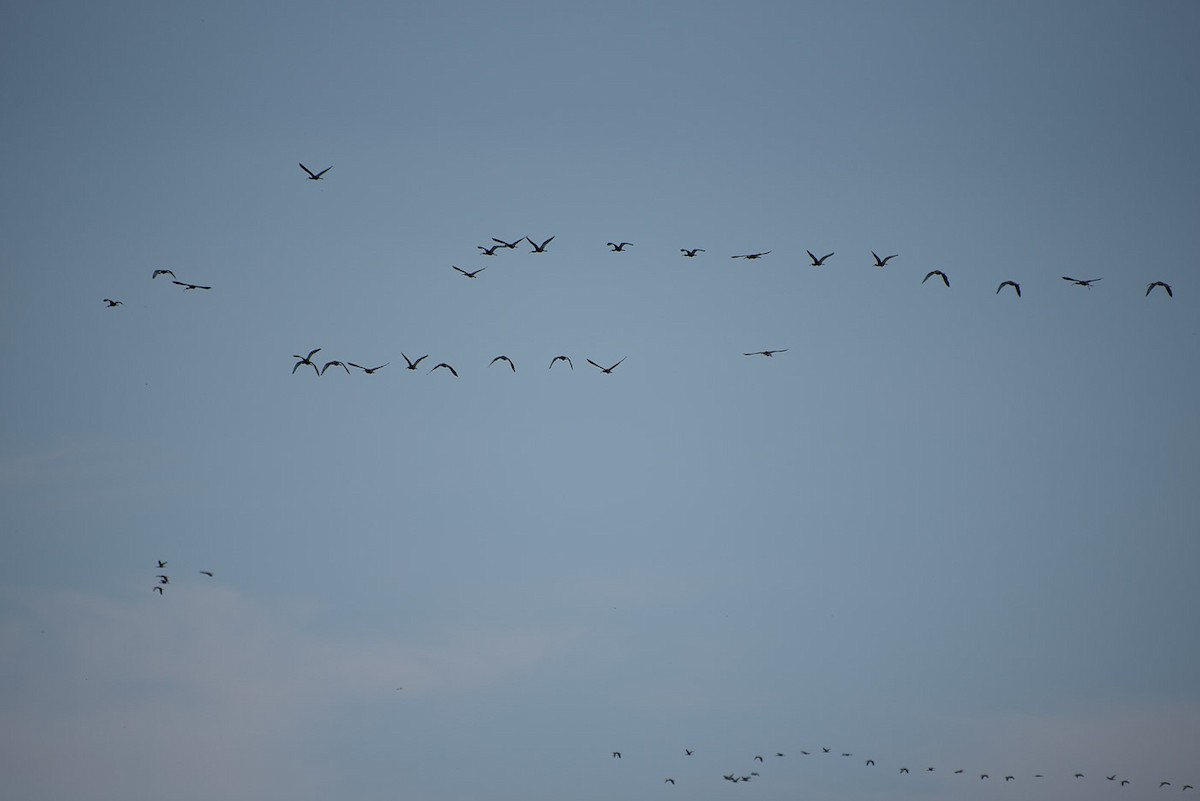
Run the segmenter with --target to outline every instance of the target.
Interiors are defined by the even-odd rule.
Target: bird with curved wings
[[[548,369],[553,367],[556,362],[560,361],[564,361],[568,363],[569,367],[573,370],[573,363],[569,357],[564,355],[560,355],[553,358],[550,364]]]
[[[889,260],[898,256],[900,254],[894,254],[881,258],[873,251],[870,251],[875,260],[874,266],[880,268],[885,267]]]
[[[333,167],[331,166],[326,168],[318,173],[314,173],[302,163],[298,164],[307,174],[309,180],[320,180],[324,174],[328,172]]]
[[[474,271],[469,272],[460,268],[456,266],[452,265],[452,268],[468,278],[474,279],[479,273],[487,269],[486,267],[482,267]]]
[[[605,368],[588,358],[586,361],[599,369],[605,374],[611,374],[613,370],[623,362],[626,357],[622,357],[618,362],[607,368]]]
[[[826,260],[834,254],[832,252],[819,258],[812,253],[812,251],[806,251],[810,258],[812,266],[816,267],[823,266]]]
[[[1019,283],[1012,280],[1005,280],[998,285],[996,292],[997,295],[1006,286],[1012,286],[1018,298],[1021,297],[1021,289]]]
[[[749,260],[756,260],[772,252],[773,251],[767,251],[763,252],[758,252],[731,256],[731,258],[737,259],[739,258]]]
[[[681,249],[681,253],[686,257],[693,258],[700,252],[707,252],[702,248],[696,248],[692,249]]]
[[[608,242],[607,244],[611,249],[612,252],[623,252],[626,247],[634,245],[633,243],[627,242],[622,242],[618,243]]]
[[[412,370],[416,370],[420,362],[426,358],[428,358],[428,354],[425,355],[415,360],[416,361],[410,360],[402,351],[402,356],[407,363],[407,369]]]
[[[776,350],[766,350],[748,353],[744,353],[745,356],[761,355],[768,358],[773,357],[773,354],[785,352],[790,349],[778,349]]]
[[[1148,296],[1155,287],[1162,287],[1168,296],[1173,298],[1173,294],[1172,287],[1168,284],[1162,281],[1154,281],[1147,286],[1145,295]]]
[[[347,362],[348,365],[362,370],[367,375],[372,375],[377,371],[389,365],[390,362],[372,368],[368,368],[351,362]]]
[[[489,363],[489,367],[496,363],[498,361],[502,361],[508,363],[513,373],[515,373],[515,365],[509,357],[505,355],[498,355]]]
[[[458,377],[458,373],[456,371],[452,366],[448,364],[443,362],[436,365],[429,371],[431,373],[437,369],[441,368],[445,368],[449,370],[455,377]]]
[[[298,354],[294,354],[293,357],[299,360],[294,365],[292,373],[294,375],[299,366],[304,365],[312,366],[315,372],[320,376],[320,370],[312,360],[313,355],[321,350],[320,347],[309,352],[307,356],[301,356]]]
[[[529,253],[542,253],[546,252],[546,247],[556,236],[552,236],[539,245],[533,240],[527,236],[526,238],[525,238],[534,249]]]
[[[924,284],[930,277],[939,276],[947,288],[950,286],[948,278],[945,273],[939,270],[933,270],[926,274],[926,275],[922,281]]]

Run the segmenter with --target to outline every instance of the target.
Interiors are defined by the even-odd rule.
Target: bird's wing
[[[320,172],[316,175],[316,178],[320,178],[322,176],[332,168],[331,166],[330,166]]]
[[[456,266],[452,265],[452,269],[453,269],[465,275],[469,275],[466,271],[461,269]]]
[[[455,369],[451,366],[447,364],[443,365],[456,377],[458,377],[458,374]]]
[[[925,283],[928,279],[934,275],[936,271],[931,271],[923,278],[922,283]]]
[[[831,253],[827,254],[821,258],[822,263],[823,262],[834,254],[832,251]]]
[[[298,165],[311,177],[316,178],[315,174],[304,165],[301,163]]]
[[[805,250],[807,251],[805,252],[809,255],[811,260],[815,263],[819,261],[815,255],[810,251]]]
[[[428,357],[428,354],[426,354],[416,360],[416,361],[412,363],[414,367],[418,365],[419,365],[420,362]]]
[[[621,357],[623,358],[616,363],[611,367],[607,369],[610,371],[614,369],[622,363],[627,357]]]
[[[589,358],[586,361],[599,369],[603,370],[604,368],[597,364]]]

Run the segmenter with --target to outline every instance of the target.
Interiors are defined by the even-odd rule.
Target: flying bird
[[[429,371],[431,373],[437,369],[441,368],[445,368],[449,370],[455,377],[458,377],[456,370],[448,364],[443,362],[436,365]]]
[[[771,251],[759,252],[748,254],[730,256],[735,259],[740,258],[749,260],[753,260],[758,259],[772,252]]]
[[[1162,281],[1154,281],[1148,285],[1145,293],[1147,297],[1155,286],[1159,286],[1163,287],[1169,297],[1173,297],[1172,287],[1168,284]]]
[[[949,287],[949,283],[948,278],[945,273],[939,270],[933,270],[928,273],[922,281],[923,284],[931,277],[936,275],[939,276],[944,283],[946,287]]]
[[[1102,280],[1102,278],[1088,279],[1076,279],[1062,275],[1063,280],[1073,283],[1075,285],[1091,288],[1092,284],[1097,281]]]
[[[780,349],[776,350],[766,350],[755,352],[748,353],[744,353],[745,356],[760,355],[767,357],[772,357],[776,353],[785,352],[790,349]]]
[[[1011,775],[1006,775],[1004,778],[1005,782],[1009,781],[1014,780],[1015,777]]]
[[[615,758],[621,758],[621,753],[617,751],[613,751],[615,752],[612,752],[612,757]]]
[[[611,374],[613,370],[623,362],[626,357],[624,357],[616,363],[611,366],[612,367],[605,368],[591,360],[590,358],[587,359],[588,363],[589,363],[596,367],[606,374]]]
[[[172,270],[168,269],[155,269],[152,273],[152,279],[156,278],[160,275],[170,275],[172,278],[176,277]]]
[[[197,285],[185,282],[174,280],[173,283],[184,287],[184,291],[199,289],[204,290],[209,290],[213,287],[207,286]]]
[[[997,295],[1006,286],[1012,286],[1017,296],[1021,298],[1021,290],[1020,286],[1017,282],[1010,280],[1005,280],[998,285],[996,292]]]
[[[784,757],[785,755],[784,753],[780,752],[776,752],[775,756],[778,757]]]
[[[673,785],[677,782],[672,778],[668,778],[664,780],[664,783],[669,783]]]
[[[1121,780],[1120,783],[1121,786],[1125,786],[1131,782],[1128,780]]]
[[[299,165],[308,175],[308,180],[320,180],[324,174],[330,170],[331,166],[326,168],[318,173],[314,173],[301,163]]]
[[[835,253],[831,253],[819,258],[810,251],[806,251],[811,260],[811,266],[823,266],[825,261]]]
[[[209,577],[213,577],[214,574],[210,571],[205,570],[201,570],[200,573]]]
[[[156,591],[161,595],[163,594],[163,590],[162,586],[154,586],[151,590]]]
[[[693,751],[685,748],[685,755],[690,756],[695,752]]]
[[[544,253],[546,247],[556,236],[551,236],[550,238],[544,241],[539,245],[527,236],[526,239],[534,249],[530,253]]]
[[[412,370],[416,370],[419,363],[423,360],[429,356],[427,354],[419,358],[415,361],[410,360],[402,351],[402,356],[407,363],[407,369]]]
[[[107,304],[107,308],[114,308],[125,304],[122,301],[106,298],[102,300]]]
[[[1080,773],[1075,773],[1074,776],[1074,778],[1083,778],[1084,776],[1084,774]]]
[[[323,376],[323,373],[331,366],[341,366],[346,372],[348,376],[350,373],[348,367],[342,362],[338,360],[331,360],[323,365],[318,374]]]
[[[759,761],[761,763],[764,761],[762,756],[757,754],[754,758],[755,761]]]
[[[478,249],[482,251],[481,255],[492,256],[496,255],[496,250],[503,245],[498,244],[488,248],[481,246],[477,246],[477,250]]]
[[[988,774],[981,774],[980,777],[981,781],[982,780],[990,778]]]
[[[459,272],[468,278],[474,278],[481,272],[488,268],[483,267],[471,272],[461,269],[456,266],[452,265],[453,269]]]
[[[881,259],[873,250],[871,253],[875,260],[874,266],[881,268],[886,266],[889,260],[898,256],[898,254],[892,254]]]
[[[499,355],[492,360],[489,364],[489,367],[498,361],[503,361],[507,363],[515,374],[515,365],[510,358],[505,355]]]
[[[573,364],[570,358],[564,355],[560,355],[553,358],[549,366],[551,369],[555,363],[559,361],[566,361],[573,371]]]
[[[295,363],[292,373],[294,374],[300,365],[308,365],[313,367],[315,372],[320,376],[320,371],[312,360],[312,356],[321,350],[320,347],[309,352],[309,353],[305,358],[295,353],[292,357],[300,360]]]
[[[908,774],[909,770],[905,767],[903,767],[898,771],[902,774]]]
[[[695,257],[698,252],[707,252],[701,248],[696,248],[694,249],[680,249],[683,256],[691,258]]]
[[[371,375],[384,367],[388,366],[390,362],[372,368],[368,368],[348,361],[349,366],[355,367],[364,371],[364,374]]]
[[[874,766],[876,762],[872,759],[868,759],[864,762],[866,766]]]
[[[511,243],[497,238],[492,237],[492,241],[509,249],[514,249],[523,241],[524,237],[516,240]]]
[[[624,252],[624,248],[628,246],[632,246],[633,243],[626,242],[622,242],[618,243],[608,242],[607,244],[612,250],[612,252]]]
[[[160,575],[155,576],[159,579],[159,583],[164,585],[169,583],[169,577],[166,575]]]
[[[164,560],[157,560],[157,567],[160,569],[164,568],[167,566],[168,562]]]
[[[1166,786],[1171,786],[1171,783],[1168,781],[1161,781],[1159,786],[1160,788]]]

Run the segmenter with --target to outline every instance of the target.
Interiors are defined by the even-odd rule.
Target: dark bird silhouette
[[[990,778],[988,774],[981,774],[979,779],[984,780]]]
[[[489,367],[498,361],[503,361],[507,363],[515,374],[515,366],[511,359],[505,355],[499,355],[492,360],[489,364]]]
[[[323,373],[331,366],[341,366],[349,376],[350,372],[346,364],[338,360],[332,360],[325,363],[318,373],[323,376]]]
[[[591,360],[590,358],[587,359],[588,363],[589,363],[596,367],[606,374],[611,374],[613,370],[623,362],[625,357],[624,357],[616,363],[609,367],[605,368]]]
[[[1120,783],[1121,786],[1125,786],[1131,782],[1128,780],[1121,780]]]
[[[889,260],[898,256],[898,254],[892,254],[881,259],[873,250],[871,253],[875,260],[874,266],[881,268],[886,266]]]
[[[368,368],[348,361],[349,366],[355,367],[362,370],[365,374],[370,375],[374,374],[377,371],[389,365],[390,363],[385,363],[376,367]]]
[[[668,778],[664,780],[664,783],[669,783],[673,785],[677,782],[672,778]]]
[[[107,304],[107,308],[114,308],[125,304],[122,301],[106,298],[102,300]]]
[[[701,248],[696,248],[694,249],[680,249],[683,256],[691,258],[695,257],[698,252],[707,252]]]
[[[810,251],[806,251],[811,260],[811,266],[823,266],[825,261],[834,254],[830,253],[824,256],[819,258]]]
[[[1075,773],[1074,776],[1074,778],[1083,778],[1084,776],[1084,774],[1080,773]]]
[[[423,360],[429,356],[427,354],[419,358],[415,361],[410,360],[402,351],[402,356],[407,363],[407,369],[412,370],[416,370],[419,363]]]
[[[1106,776],[1105,778],[1110,781],[1114,781],[1116,778],[1116,774],[1112,774],[1114,775]]]
[[[479,269],[471,272],[461,269],[456,266],[452,265],[453,269],[459,272],[468,278],[474,278],[481,272],[487,269],[486,267],[479,268]]]
[[[927,767],[926,770],[926,772],[934,772],[934,767]]]
[[[690,756],[695,752],[693,751],[685,748],[685,755]]]
[[[761,763],[764,761],[762,756],[757,754],[754,758],[755,761],[759,761]]]
[[[205,570],[201,570],[200,573],[209,577],[213,577],[214,574],[210,571]]]
[[[799,752],[803,755],[809,755],[810,753],[810,752],[802,750]]]
[[[1072,283],[1075,285],[1091,288],[1092,284],[1097,281],[1102,280],[1102,278],[1088,279],[1076,279],[1062,275],[1062,279]]]
[[[152,279],[156,278],[160,275],[170,275],[172,278],[176,277],[172,270],[168,269],[155,269],[152,273]]]
[[[1171,783],[1168,781],[1161,781],[1159,785],[1160,788],[1166,786],[1171,786]]]
[[[1181,791],[1185,791],[1187,790],[1194,789],[1193,786],[1189,784],[1185,784],[1182,788]]]
[[[546,247],[556,236],[551,236],[550,238],[544,241],[539,245],[527,236],[526,239],[534,249],[530,253],[544,253]]]
[[[551,369],[555,363],[559,361],[566,361],[573,371],[573,364],[570,358],[564,355],[560,355],[553,358],[549,366]]]
[[[161,595],[163,594],[163,590],[162,586],[153,586],[152,590],[157,592]]]
[[[784,757],[785,755],[784,753],[780,752],[776,752],[775,756],[778,757]]]
[[[1155,286],[1160,286],[1164,288],[1169,297],[1173,297],[1172,287],[1168,284],[1162,281],[1154,281],[1148,285],[1145,293],[1147,297]]]
[[[618,243],[608,242],[607,244],[612,250],[612,252],[623,252],[625,247],[632,246],[633,243],[626,242],[622,242]]]
[[[852,756],[852,753],[848,752],[845,752],[841,753],[842,758],[843,757],[848,757]]]
[[[1009,781],[1014,780],[1015,777],[1011,775],[1006,775],[1004,778],[1005,782]]]
[[[748,254],[730,256],[735,259],[740,258],[749,260],[753,260],[758,259],[772,252],[771,251],[759,252]]]
[[[320,180],[324,174],[330,170],[331,166],[326,168],[318,173],[314,173],[301,163],[299,165],[308,175],[308,180]]]
[[[164,568],[167,566],[168,562],[164,560],[158,560],[157,563],[157,567],[160,569]]]
[[[312,360],[312,356],[321,350],[321,348],[311,350],[308,355],[304,357],[294,353],[293,358],[300,359],[294,365],[292,373],[295,373],[299,366],[304,365],[312,366],[315,372],[320,376],[320,371]]]
[[[944,283],[946,287],[949,287],[949,283],[948,278],[945,273],[939,270],[933,270],[928,273],[922,281],[924,284],[931,276],[939,276]]]
[[[481,246],[477,246],[477,249],[482,250],[482,255],[491,256],[496,255],[496,250],[503,245],[498,244],[488,248]]]
[[[747,782],[751,781],[752,777],[753,776],[743,776],[739,779],[743,782]]]
[[[185,282],[174,280],[173,283],[184,287],[184,291],[199,289],[204,290],[209,290],[213,287],[207,286],[197,285]]]
[[[1007,280],[1000,283],[997,288],[996,293],[997,294],[1006,286],[1012,286],[1017,296],[1021,298],[1021,290],[1020,285],[1016,282],[1011,280]]]
[[[760,355],[767,357],[772,357],[776,353],[785,352],[790,349],[778,349],[776,350],[765,350],[756,352],[744,353],[745,356]]]
[[[612,757],[615,758],[621,758],[621,753],[617,751],[613,751],[615,752],[612,752]]]
[[[902,774],[908,774],[909,770],[905,767],[903,767],[898,771]]]
[[[169,577],[166,575],[160,575],[155,576],[159,579],[159,583],[164,585],[169,583]]]
[[[511,243],[494,237],[491,240],[501,246],[511,249],[515,249],[525,238],[519,238]]]
[[[830,748],[826,747],[822,747],[822,752],[824,753],[828,753],[830,752]]]
[[[872,759],[868,759],[864,762],[866,766],[874,766],[876,762]]]
[[[451,365],[443,362],[436,365],[429,371],[431,373],[437,369],[441,368],[445,368],[449,370],[455,377],[459,377],[456,371]]]
[[[735,778],[733,774],[727,774],[722,776],[724,779],[731,782],[735,781]]]

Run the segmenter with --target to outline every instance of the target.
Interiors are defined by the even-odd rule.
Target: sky
[[[1200,211],[1200,8],[1194,2],[988,2],[232,3],[52,2],[12,6],[0,33],[2,378],[0,397],[0,767],[7,793],[28,801],[189,799],[573,799],[1159,799],[1200,783],[1200,537],[1196,278]],[[554,236],[545,253],[481,246]],[[383,370],[294,367],[313,348],[317,365],[335,360]]]

